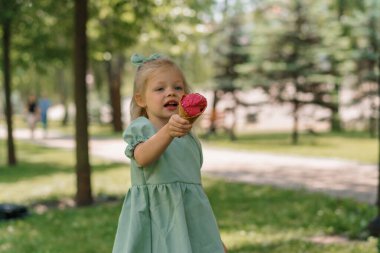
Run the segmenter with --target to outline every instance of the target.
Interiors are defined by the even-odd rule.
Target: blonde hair
[[[186,81],[185,77],[183,73],[176,63],[171,60],[167,58],[161,58],[149,61],[142,64],[137,68],[134,81],[133,94],[130,106],[131,120],[133,120],[141,116],[147,117],[146,109],[141,107],[136,103],[135,96],[138,93],[142,94],[145,92],[146,86],[147,81],[151,75],[156,73],[159,69],[166,68],[173,68],[177,70],[180,74],[184,83],[184,90],[186,94],[190,93],[190,89]]]

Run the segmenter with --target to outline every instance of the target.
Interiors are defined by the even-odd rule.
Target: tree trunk
[[[91,168],[89,162],[88,133],[87,93],[86,81],[87,59],[87,38],[86,33],[87,11],[88,4],[86,0],[75,0],[75,16],[74,25],[75,29],[74,44],[74,73],[75,77],[74,84],[75,84],[74,91],[75,95],[76,115],[75,127],[76,131],[76,167],[77,185],[76,202],[78,206],[88,205],[93,202],[91,187]]]
[[[370,60],[369,68],[376,76],[376,67],[380,72],[380,54],[379,49],[380,43],[380,39],[378,36],[378,31],[379,25],[378,25],[380,21],[377,15],[373,14],[376,12],[372,12],[369,21],[369,29],[370,31],[369,36],[370,46],[372,47],[373,51],[377,53],[376,57]],[[376,106],[376,102],[372,99],[371,108],[371,112],[369,126],[370,136],[375,138],[376,132],[376,113],[379,114],[380,112],[375,112],[380,109],[379,106]],[[373,10],[379,10],[379,1],[373,0],[372,5]],[[377,72],[377,82],[378,90],[380,83],[380,73]]]
[[[122,76],[122,72],[124,67],[125,59],[121,56],[117,56],[115,67],[114,68],[112,64],[112,60],[107,61],[107,71],[109,82],[109,90],[110,102],[112,110],[112,120],[113,128],[114,132],[122,132],[123,128],[121,109],[121,92]]]
[[[298,144],[298,138],[299,134],[298,133],[298,115],[299,103],[297,99],[296,98],[293,102],[293,123],[292,140],[292,144],[294,145]]]
[[[378,187],[377,200],[378,216],[380,216],[380,148],[378,148]],[[380,55],[379,53],[377,63],[378,67],[377,84],[378,97],[380,98]],[[377,120],[378,118],[377,125],[377,133],[378,143],[380,143],[380,105],[378,105],[377,110]]]
[[[334,88],[334,92],[332,95],[333,99],[333,103],[336,103],[337,107],[337,109],[332,109],[331,112],[332,113],[330,121],[331,129],[331,131],[336,132],[340,132],[342,131],[341,122],[339,114],[339,85],[337,84],[335,84]]]
[[[228,132],[230,140],[232,141],[236,141],[237,139],[237,137],[235,133],[235,129],[237,121],[237,114],[236,110],[238,105],[238,100],[236,96],[235,91],[232,91],[233,99],[234,97],[235,106],[233,107],[231,112],[233,116],[233,121]]]
[[[293,123],[292,140],[292,144],[294,145],[298,144],[299,133],[298,132],[298,112],[300,105],[298,98],[299,87],[298,79],[301,74],[302,73],[296,72],[298,73],[292,73],[292,77],[295,87],[295,91],[293,103]],[[295,2],[296,28],[297,33],[301,33],[304,20],[302,16],[302,6],[300,0],[296,0]],[[297,62],[300,56],[300,50],[299,46],[297,42],[295,42],[294,47],[293,59],[292,60],[293,64]]]
[[[368,224],[368,228],[371,235],[379,238],[380,236],[380,149],[378,149],[378,167],[377,198],[376,204],[377,210],[377,216]],[[379,98],[380,96],[380,54],[378,54],[377,61],[378,74],[377,77],[377,94]],[[380,143],[380,105],[378,105],[377,108],[377,118],[378,120],[377,125],[377,133],[378,143]],[[380,248],[380,239],[378,239],[378,251]],[[378,48],[376,43],[375,51],[376,49],[376,52]]]
[[[371,138],[375,138],[376,136],[377,129],[376,128],[376,123],[377,125],[376,118],[376,110],[378,109],[376,105],[374,99],[371,103],[370,113],[369,120],[369,125],[368,129],[369,131],[369,135]]]
[[[211,112],[210,121],[210,125],[209,129],[207,133],[207,136],[211,135],[215,135],[216,133],[216,127],[217,129],[216,122],[218,117],[216,109],[216,105],[217,105],[219,99],[218,94],[218,90],[216,87],[213,92],[213,100]]]
[[[10,54],[11,32],[11,22],[9,19],[5,19],[2,24],[3,30],[3,52],[4,84],[6,104],[5,107],[5,111],[7,126],[7,134],[8,134],[7,138],[8,160],[8,165],[12,166],[17,164],[16,158],[14,142],[13,137],[12,108],[11,99],[11,77]]]
[[[237,139],[235,132],[235,128],[237,119],[236,111],[236,107],[234,107],[231,112],[233,115],[233,122],[228,130],[228,133],[230,141],[236,141]]]
[[[334,110],[331,110],[331,120],[330,118],[331,131],[336,132],[340,132],[342,131],[340,118],[338,112],[339,111]]]
[[[68,125],[69,117],[69,109],[68,107],[67,100],[63,99],[61,100],[64,108],[64,113],[61,123],[62,126],[66,126]]]
[[[60,70],[57,70],[57,74],[58,88],[60,92],[60,101],[64,108],[64,114],[61,123],[62,126],[67,126],[69,118],[68,103],[68,89],[67,85],[68,85],[65,81],[64,71],[62,69],[58,69]]]
[[[378,186],[377,199],[378,217],[380,217],[380,150],[378,147]],[[379,99],[380,97],[380,54],[378,54],[377,61],[378,74],[377,75],[377,94]],[[377,133],[378,143],[380,143],[380,104],[378,104],[377,109]],[[378,50],[378,48],[376,45],[375,50]],[[380,232],[380,227],[379,230]]]

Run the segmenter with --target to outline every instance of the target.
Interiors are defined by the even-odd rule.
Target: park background
[[[128,109],[135,68],[128,60],[135,51],[147,55],[159,52],[172,58],[180,65],[193,89],[207,96],[209,103],[208,109],[194,127],[204,146],[247,152],[275,154],[279,160],[285,155],[324,157],[368,165],[373,169],[379,161],[379,82],[380,0],[329,1],[293,0],[273,1],[233,0],[229,1],[167,0],[91,0],[64,1],[0,0],[1,35],[2,39],[0,95],[0,203],[14,203],[27,206],[30,214],[22,219],[0,221],[0,253],[49,252],[110,252],[123,198],[129,187],[129,167],[127,162],[117,162],[90,154],[88,142],[93,139],[121,140],[122,131],[129,123]],[[204,185],[215,212],[223,238],[230,252],[328,252],[378,252],[376,233],[372,236],[367,226],[378,216],[377,187],[371,187],[374,198],[362,200],[350,197],[332,196],[327,192],[312,192],[297,188],[238,182],[230,178],[205,174]],[[39,125],[34,139],[30,140],[25,120],[25,103],[30,93],[40,97],[47,95],[51,102],[48,133],[45,137]],[[51,147],[44,144],[57,139],[72,140],[75,144],[74,148]],[[373,182],[373,174],[367,174],[368,179]]]

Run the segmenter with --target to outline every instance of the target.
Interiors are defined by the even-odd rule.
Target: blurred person
[[[40,121],[41,121],[44,133],[44,138],[46,138],[48,133],[47,131],[48,129],[48,110],[51,105],[51,103],[46,94],[43,94],[42,98],[39,99],[38,108],[39,106],[40,116]]]
[[[30,131],[30,138],[33,139],[34,139],[34,133],[36,125],[39,119],[39,110],[37,100],[35,95],[29,95],[28,98],[26,106],[26,118],[28,127]]]
[[[125,153],[131,160],[131,177],[132,185],[125,198],[120,216],[112,253],[222,253],[226,251],[221,239],[217,223],[210,204],[201,183],[201,175],[200,171],[203,160],[201,145],[196,136],[191,132],[192,124],[187,120],[178,116],[178,106],[183,95],[189,93],[189,88],[182,72],[174,62],[157,54],[153,54],[149,57],[134,55],[131,60],[137,67],[134,84],[134,92],[131,104],[131,113],[132,121],[124,133],[124,139],[127,143]]]

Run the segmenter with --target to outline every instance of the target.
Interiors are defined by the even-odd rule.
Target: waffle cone
[[[181,117],[187,120],[192,124],[194,123],[197,118],[201,115],[201,113],[197,115],[193,116],[189,116],[186,112],[182,106],[181,102],[180,104],[179,102],[179,113],[180,117]]]

